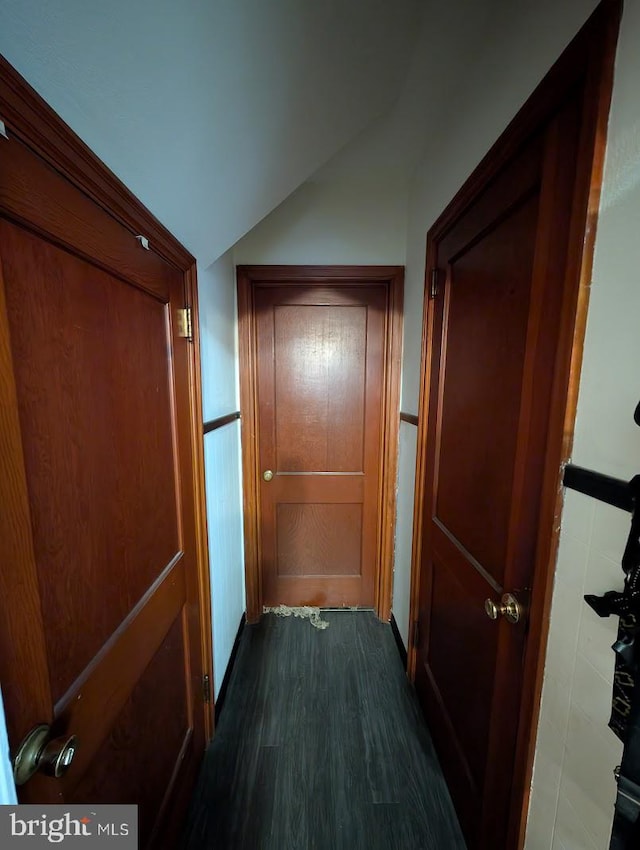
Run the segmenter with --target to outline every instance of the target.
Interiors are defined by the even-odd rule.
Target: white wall
[[[415,465],[417,442],[417,427],[402,420],[400,429],[398,472],[398,479],[404,483],[397,493],[397,519],[395,533],[394,578],[392,609],[398,628],[406,649],[409,645],[410,595],[412,533],[414,498]]]
[[[576,493],[566,491],[556,578],[526,850],[603,850],[608,844],[615,792],[612,770],[620,762],[621,744],[607,728],[614,664],[611,646],[616,637],[617,618],[601,620],[580,600],[583,594],[623,588],[620,562],[630,525],[630,515]],[[640,397],[640,337],[637,320],[640,315],[640,289],[637,276],[640,265],[640,100],[637,95],[640,80],[640,3],[627,2],[619,41],[603,190],[597,238],[573,454],[574,463],[628,480],[640,470],[640,430],[631,419]]]
[[[233,249],[236,264],[359,264],[402,265],[405,253],[407,192],[401,185],[364,179],[356,181],[315,181],[306,183],[240,241]]]
[[[214,662],[214,696],[218,695],[245,605],[242,503],[239,420],[204,435],[205,471],[212,605]],[[206,270],[199,270],[199,290],[202,370],[203,376],[203,417],[205,422],[238,410],[237,334],[235,273],[231,253],[228,252]]]
[[[0,805],[12,805],[17,802],[16,791],[13,779],[13,773],[11,767],[9,755],[9,748],[1,690],[0,693]]]

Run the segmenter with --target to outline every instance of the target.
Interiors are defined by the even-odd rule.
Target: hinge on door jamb
[[[192,328],[192,314],[190,305],[183,308],[177,311],[177,323],[178,337],[185,338],[189,341],[193,341]]]
[[[208,674],[203,675],[203,699],[205,703],[211,703],[211,697],[210,678]]]
[[[440,273],[438,268],[433,268],[431,271],[429,293],[429,298],[434,300],[437,296],[439,291],[439,283]]]

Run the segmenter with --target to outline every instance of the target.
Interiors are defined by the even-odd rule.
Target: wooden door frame
[[[615,54],[622,8],[622,0],[604,0],[427,233],[418,433],[413,529],[409,634],[413,634],[418,617],[425,506],[426,446],[428,430],[432,332],[434,317],[434,301],[428,297],[430,270],[435,267],[435,245],[483,191],[504,166],[549,119],[578,84],[584,83],[584,111],[580,133],[577,168],[571,215],[558,350],[556,356],[544,469],[533,586],[529,612],[529,632],[523,670],[523,686],[519,718],[506,850],[522,849],[525,835],[548,634],[548,627],[562,508],[562,471],[571,454],[598,213],[602,183],[608,118],[612,92]],[[409,650],[408,673],[415,680],[418,647],[413,643]]]
[[[378,533],[378,554],[375,583],[375,607],[380,620],[390,621],[392,594],[397,465],[399,436],[399,413],[403,318],[403,296],[404,268],[400,266],[261,266],[242,265],[237,267],[241,418],[247,619],[249,623],[259,621],[263,606],[260,564],[260,527],[261,513],[258,483],[258,424],[256,358],[256,331],[254,317],[254,297],[255,285],[266,281],[285,286],[303,283],[308,285],[361,286],[373,283],[387,285],[387,318],[385,326],[384,387],[380,454],[382,466],[378,500],[380,521]]]
[[[0,119],[4,122],[9,138],[13,135],[49,164],[80,191],[109,213],[112,217],[131,232],[133,240],[138,234],[147,238],[150,249],[181,273],[184,281],[184,306],[190,306],[192,314],[193,344],[189,346],[189,407],[188,411],[193,468],[191,472],[194,501],[197,575],[188,577],[187,597],[189,602],[189,618],[197,624],[201,636],[199,649],[202,674],[213,680],[213,662],[209,571],[204,478],[204,458],[196,264],[195,259],[80,139],[4,58],[0,55]],[[203,701],[204,727],[206,740],[212,738],[214,725],[213,703],[208,704]],[[181,474],[189,474],[189,469],[183,469]],[[19,222],[29,226],[29,221]]]

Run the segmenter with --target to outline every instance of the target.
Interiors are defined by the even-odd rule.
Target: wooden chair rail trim
[[[419,419],[418,415],[413,414],[402,411],[400,413],[400,421],[416,426],[419,426]]]
[[[234,412],[215,418],[204,423],[203,428],[203,432],[205,435],[211,432],[221,428],[241,418],[240,411],[234,411]]]

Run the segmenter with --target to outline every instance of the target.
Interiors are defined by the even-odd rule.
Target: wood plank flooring
[[[266,615],[258,626],[246,626],[213,743],[209,747],[192,805],[183,850],[422,850],[464,850],[465,846],[434,750],[414,693],[405,676],[389,625],[381,623],[371,612],[322,612],[331,625],[325,631],[316,630],[307,621]]]

